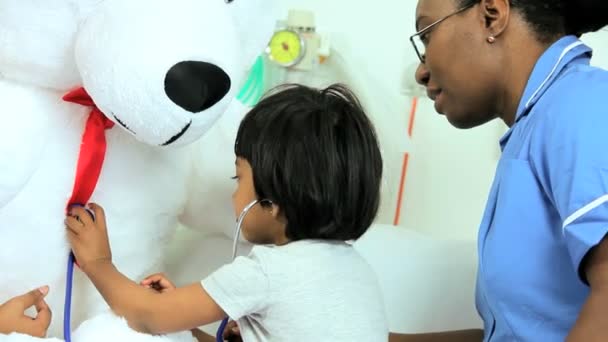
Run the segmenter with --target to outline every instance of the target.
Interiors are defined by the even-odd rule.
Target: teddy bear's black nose
[[[165,77],[165,91],[168,97],[176,104],[186,110],[193,113],[199,113],[209,108],[220,101],[229,91],[231,84],[230,77],[219,67],[211,63],[192,61],[184,61],[176,64],[170,68]]]

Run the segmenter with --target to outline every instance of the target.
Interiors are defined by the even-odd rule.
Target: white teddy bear
[[[119,269],[134,280],[163,269],[164,253],[179,223],[204,231],[230,232],[234,219],[229,202],[220,202],[212,191],[219,192],[223,199],[230,197],[224,181],[218,190],[215,176],[200,173],[213,168],[214,161],[199,153],[207,151],[227,151],[231,159],[232,140],[222,138],[221,132],[214,134],[218,139],[200,139],[224,113],[228,113],[248,67],[267,42],[274,26],[268,0],[0,0],[0,200],[0,303],[14,296],[41,285],[51,285],[47,300],[54,314],[48,340],[63,337],[64,292],[69,251],[64,224],[65,210],[73,190],[84,130],[93,107],[62,100],[65,94],[81,86],[80,100],[91,100],[107,119],[105,135],[107,144],[103,166],[90,200],[102,204],[106,210],[114,261]],[[111,314],[100,296],[83,274],[76,269],[74,273],[72,312],[73,341],[192,341],[189,333],[158,337],[135,333],[120,319]],[[33,341],[37,338],[14,334],[0,337],[0,341]],[[85,173],[80,180],[96,178]]]

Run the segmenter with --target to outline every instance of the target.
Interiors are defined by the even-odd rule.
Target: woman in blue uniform
[[[500,141],[502,152],[478,236],[479,263],[476,296],[477,308],[484,322],[484,329],[419,335],[391,335],[391,341],[608,341],[608,223],[608,71],[589,66],[592,50],[578,39],[581,34],[597,30],[608,24],[608,0],[419,0],[416,15],[416,33],[411,39],[421,62],[416,74],[417,81],[425,86],[438,112],[444,114],[452,125],[459,128],[473,128],[499,117],[511,128]]]

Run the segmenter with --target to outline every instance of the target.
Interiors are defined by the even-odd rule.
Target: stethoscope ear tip
[[[270,206],[274,204],[271,200],[265,199],[261,200],[260,199],[260,204],[264,205],[268,205]]]

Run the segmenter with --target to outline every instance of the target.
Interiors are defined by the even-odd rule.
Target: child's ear
[[[281,215],[282,217],[282,211],[280,207],[276,204],[272,203],[272,204],[269,208],[270,212],[274,219],[278,219]]]
[[[260,203],[263,209],[264,210],[270,213],[274,219],[278,219],[283,215],[282,210],[279,206],[279,205],[269,200],[261,200]]]

